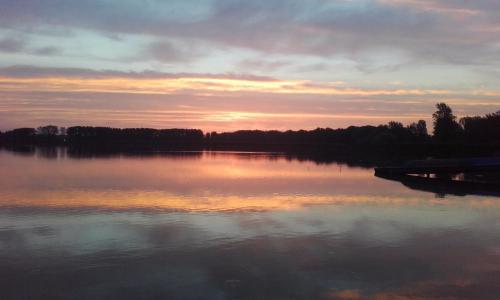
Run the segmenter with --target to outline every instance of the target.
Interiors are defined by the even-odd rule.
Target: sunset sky
[[[461,1],[453,0],[155,0],[0,0],[0,130],[50,124],[62,126],[83,125],[123,127],[188,128],[223,131],[242,129],[291,129],[376,124],[397,120],[406,124],[419,119],[429,120],[436,102],[447,102],[459,116],[482,114],[500,110],[500,1],[492,0]]]

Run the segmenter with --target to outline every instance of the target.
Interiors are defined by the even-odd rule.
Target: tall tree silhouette
[[[446,142],[457,141],[461,133],[461,126],[457,123],[456,118],[451,108],[447,104],[443,103],[436,104],[437,111],[433,113],[434,131],[434,137],[437,141],[442,142]]]

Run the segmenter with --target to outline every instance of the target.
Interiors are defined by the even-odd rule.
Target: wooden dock
[[[485,158],[455,159],[440,159],[418,160],[410,161],[400,166],[386,167],[375,167],[375,175],[396,175],[419,174],[454,174],[472,172],[500,172],[500,157],[489,157]]]
[[[410,189],[415,190],[433,193],[437,195],[450,195],[461,196],[474,195],[487,196],[500,197],[500,184],[491,182],[462,181],[456,180],[451,180],[440,178],[429,178],[412,175],[399,175],[377,174],[375,176],[385,179],[399,182]]]

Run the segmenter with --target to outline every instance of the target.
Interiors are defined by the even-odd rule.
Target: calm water
[[[500,198],[475,196],[437,196],[433,193],[409,189],[400,183],[373,177],[373,170],[337,164],[317,164],[311,161],[290,160],[276,155],[232,153],[175,153],[144,156],[82,157],[76,158],[59,149],[23,154],[0,150],[0,299],[376,299],[380,300],[435,299],[500,299]]]

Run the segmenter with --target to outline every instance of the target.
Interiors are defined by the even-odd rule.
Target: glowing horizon
[[[149,1],[141,4],[135,1],[67,0],[63,6],[56,2],[27,0],[21,5],[15,0],[0,0],[3,9],[0,15],[0,130],[53,124],[66,127],[77,125],[123,127],[198,128],[207,131],[228,131],[242,129],[311,129],[319,127],[339,128],[354,125],[378,125],[394,120],[405,124],[422,119],[429,121],[436,102],[448,102],[458,116],[479,115],[500,110],[499,5],[486,1],[462,2],[429,0],[421,1],[407,0],[313,1],[281,0],[271,3],[265,1],[211,0],[201,3],[197,1]]]

